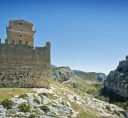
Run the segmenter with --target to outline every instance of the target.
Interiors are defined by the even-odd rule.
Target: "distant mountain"
[[[87,72],[80,71],[78,70],[74,70],[75,74],[80,77],[84,79],[87,79],[93,81],[102,82],[106,79],[106,75],[103,73]]]

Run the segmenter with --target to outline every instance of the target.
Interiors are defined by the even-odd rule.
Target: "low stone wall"
[[[0,66],[0,87],[19,87],[17,88],[24,87],[29,87],[27,88],[33,87],[37,88],[38,87],[42,87],[49,88],[49,80],[51,77],[51,69],[50,64],[30,64],[32,65],[14,64],[7,65],[5,64],[6,65],[2,64],[4,65]]]

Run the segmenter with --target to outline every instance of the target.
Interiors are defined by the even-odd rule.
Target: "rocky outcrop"
[[[6,106],[0,105],[0,118],[15,118],[13,117],[20,118],[54,118],[62,118],[75,117],[78,113],[73,110],[69,102],[65,100],[61,97],[56,95],[51,88],[50,90],[47,89],[43,89],[43,88],[41,89],[34,89],[34,92],[36,93],[30,93],[19,96],[14,97],[9,100],[11,100],[13,104],[12,104],[11,108],[7,109]],[[29,107],[29,110],[25,105],[26,103]],[[21,104],[24,104],[24,107],[23,105]],[[22,107],[18,107],[21,106],[22,105]]]
[[[60,67],[52,66],[52,78],[55,80],[59,80],[61,82],[65,82],[71,80],[69,81],[81,78],[85,80],[94,81],[98,82],[102,82],[106,79],[106,75],[103,73],[88,72],[85,72],[77,70],[72,70],[68,67]]]
[[[65,83],[68,82],[75,82],[75,78],[76,79],[79,77],[75,75],[74,71],[73,71],[68,67],[54,67],[52,70],[52,78],[55,80],[59,80],[57,81]]]
[[[18,96],[16,96],[10,99],[12,102],[10,108],[6,108],[7,106],[7,102],[3,105],[4,104],[0,105],[0,118],[15,118],[13,117],[20,118],[69,118],[76,117],[80,118],[79,116],[80,112],[88,111],[88,112],[93,114],[94,116],[94,118],[98,116],[98,117],[115,118],[125,118],[124,113],[125,115],[125,111],[115,105],[110,104],[96,99],[88,95],[84,96],[81,96],[77,94],[73,91],[63,87],[55,86],[53,87],[52,85],[51,89],[40,88],[42,89],[36,88],[32,90],[35,92],[31,93],[25,94]],[[77,111],[77,109],[75,108],[82,109]]]
[[[119,64],[115,70],[110,72],[108,76],[107,77],[107,78],[104,83],[105,88],[107,88],[107,90],[112,91],[119,95],[123,97],[128,97],[128,56],[126,56],[126,60],[123,60],[119,62]]]

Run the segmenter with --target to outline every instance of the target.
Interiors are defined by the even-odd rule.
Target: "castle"
[[[50,42],[47,42],[45,47],[34,47],[34,36],[35,32],[33,24],[24,20],[20,19],[18,20],[13,20],[9,21],[9,25],[6,28],[7,35],[7,39],[5,39],[5,43],[1,43],[1,38],[0,41],[0,87],[43,87],[48,86],[48,80],[51,76],[51,68],[50,49]]]

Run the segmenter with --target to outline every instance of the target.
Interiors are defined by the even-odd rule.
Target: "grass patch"
[[[34,91],[30,88],[0,88],[0,101],[2,101],[6,99],[8,99],[17,95],[21,95],[22,94],[33,92]]]
[[[89,112],[85,111],[84,110],[82,107],[77,104],[73,102],[71,102],[71,106],[72,106],[74,110],[79,112],[78,116],[75,118],[101,118],[94,115]]]

